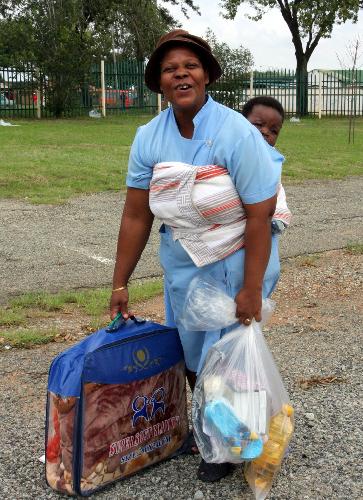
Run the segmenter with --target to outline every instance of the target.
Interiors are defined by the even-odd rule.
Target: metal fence
[[[309,115],[322,116],[343,116],[354,115],[363,116],[363,70],[321,70],[317,69],[309,72],[305,81],[306,91],[299,99],[306,99],[305,107]],[[279,70],[281,71],[253,72],[244,75],[226,74],[209,89],[213,98],[234,109],[241,110],[245,102],[250,98],[261,95],[266,95],[274,97],[280,101],[288,115],[293,115],[298,112],[297,101],[297,85],[296,72],[291,70]]]
[[[100,64],[95,64],[84,81],[67,90],[67,102],[62,115],[68,117],[73,117],[86,115],[90,112],[102,113],[106,115],[130,112],[156,114],[158,107],[158,97],[144,86],[144,63],[139,61],[104,62]],[[51,75],[45,75],[33,66],[27,65],[17,68],[0,68],[0,117],[44,117],[49,118],[54,116],[53,102],[56,85],[55,77]]]
[[[62,116],[81,116],[93,111],[105,115],[134,112],[155,114],[164,105],[159,97],[147,89],[144,82],[144,61],[115,61],[113,62],[102,62],[93,66],[85,81],[70,89],[67,103]],[[363,70],[312,70],[305,81],[306,89],[301,98],[305,99],[305,108],[308,114],[319,116],[345,116],[353,114],[363,117]],[[54,117],[52,106],[55,83],[51,75],[45,75],[32,66],[28,65],[20,68],[0,68],[0,117]],[[245,102],[252,97],[259,95],[268,95],[277,98],[283,105],[287,114],[292,115],[297,113],[296,96],[296,72],[289,70],[254,72],[246,74],[227,73],[208,89],[210,94],[218,101],[236,110],[241,110]]]

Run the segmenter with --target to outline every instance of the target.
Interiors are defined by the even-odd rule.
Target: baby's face
[[[277,110],[268,106],[258,104],[253,107],[252,111],[247,118],[253,125],[257,127],[265,139],[271,146],[275,146],[280,130],[281,130],[283,121],[281,116]]]

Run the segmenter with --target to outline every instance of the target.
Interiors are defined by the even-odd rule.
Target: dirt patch
[[[311,330],[326,330],[339,316],[343,317],[349,314],[357,315],[362,314],[362,304],[360,291],[362,286],[362,265],[363,259],[362,255],[355,255],[343,250],[336,250],[308,256],[285,259],[282,266],[281,278],[273,297],[276,302],[276,311],[271,320],[272,325],[291,325],[297,327],[308,323]]]
[[[299,327],[308,323],[311,330],[328,329],[330,324],[336,321],[337,316],[349,314],[360,315],[363,310],[362,300],[361,300],[363,256],[352,254],[343,250],[336,250],[307,256],[283,259],[280,281],[272,297],[276,304],[275,314],[271,317],[271,326],[280,325]],[[160,296],[148,301],[135,305],[134,309],[140,316],[149,317],[155,321],[162,322],[164,318],[163,311],[163,298]]]
[[[137,315],[147,318],[160,323],[163,323],[165,319],[164,310],[164,303],[163,296],[161,295],[147,301],[141,302],[134,305],[133,309]]]

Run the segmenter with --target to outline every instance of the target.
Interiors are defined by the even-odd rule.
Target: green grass
[[[363,243],[349,243],[346,247],[346,252],[353,255],[362,255],[363,253]]]
[[[110,296],[110,289],[103,288],[81,291],[66,291],[55,294],[45,292],[33,293],[28,293],[11,300],[5,308],[0,309],[0,345],[10,345],[14,347],[30,347],[54,341],[59,332],[53,328],[36,329],[31,326],[32,319],[42,319],[55,317],[59,317],[59,312],[76,315],[81,313],[87,317],[89,321],[87,331],[94,331],[104,326],[108,320],[107,315]],[[163,283],[161,279],[155,279],[136,284],[131,284],[129,288],[130,300],[131,305],[147,300],[163,292]]]
[[[277,144],[278,149],[285,155],[286,159],[283,169],[283,180],[301,181],[307,179],[340,179],[347,176],[363,174],[363,118],[356,119],[355,138],[355,144],[348,144],[348,120],[341,118],[324,118],[320,119],[306,119],[298,123],[285,122]]]
[[[129,115],[99,120],[89,119],[49,120],[10,120],[19,127],[0,127],[1,154],[0,171],[0,198],[15,198],[26,199],[34,203],[62,203],[70,197],[78,194],[120,189],[124,185],[130,146],[138,126],[150,120],[150,115],[134,116]]]
[[[4,332],[0,332],[0,336],[1,342],[5,345],[9,345],[13,347],[22,348],[28,348],[47,343],[54,341],[58,331],[53,330],[49,331],[49,330],[43,332],[37,329],[19,329],[17,330],[11,330]]]
[[[25,199],[34,203],[62,203],[72,196],[110,190],[119,190],[124,187],[129,149],[138,126],[150,120],[150,115],[137,116],[129,114],[98,120],[88,118],[53,120],[9,120],[20,127],[0,127],[1,160],[0,165],[0,198],[12,198]],[[315,119],[306,119],[298,123],[291,123],[286,120],[277,145],[286,157],[283,177],[284,181],[302,181],[306,179],[342,178],[363,173],[363,118],[356,119],[355,144],[348,145],[348,119],[325,118],[321,120]]]
[[[0,327],[5,327],[16,326],[24,324],[26,319],[25,315],[23,310],[16,307],[12,308],[2,309],[0,309]]]
[[[84,291],[64,291],[54,294],[46,292],[32,293],[24,294],[10,301],[8,313],[17,311],[18,314],[29,309],[36,309],[46,313],[60,311],[68,310],[70,306],[76,309],[82,309],[85,314],[94,317],[102,316],[107,311],[110,295],[110,288],[98,288]],[[149,299],[163,292],[163,283],[161,279],[147,280],[141,284],[131,284],[129,287],[130,303],[134,303]]]

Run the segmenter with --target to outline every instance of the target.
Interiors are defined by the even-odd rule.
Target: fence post
[[[161,94],[158,93],[157,96],[157,114],[160,114],[161,112]]]
[[[319,76],[319,85],[318,104],[318,115],[319,119],[321,119],[322,113],[322,74],[320,69],[318,74]]]
[[[41,93],[39,88],[38,88],[36,93],[37,97],[37,118],[40,119],[41,119]]]
[[[253,87],[254,83],[253,78],[253,71],[251,71],[250,74],[250,93],[249,97],[250,99],[254,97],[254,91]]]
[[[107,116],[106,115],[106,105],[105,86],[105,63],[103,59],[101,61],[101,112],[103,117]]]
[[[37,79],[38,83],[36,92],[37,102],[36,100],[37,106],[36,105],[37,110],[37,118],[40,119],[41,119],[41,100],[40,81],[40,72],[38,69],[37,74]]]

